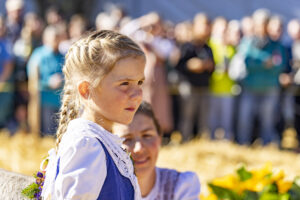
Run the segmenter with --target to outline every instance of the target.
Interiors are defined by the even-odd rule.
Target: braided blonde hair
[[[80,106],[80,99],[76,90],[78,81],[81,80],[88,80],[92,85],[97,86],[106,74],[108,74],[116,63],[123,58],[140,56],[145,57],[144,53],[136,43],[126,36],[109,30],[105,30],[101,31],[95,31],[83,38],[73,44],[66,55],[63,70],[65,81],[63,92],[61,109],[60,110],[60,118],[57,133],[57,138],[55,146],[57,151],[63,135],[66,132],[68,123],[72,120],[78,117]]]

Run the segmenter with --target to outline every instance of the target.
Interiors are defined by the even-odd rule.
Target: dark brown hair
[[[143,101],[139,107],[135,115],[139,114],[143,114],[149,117],[153,120],[154,124],[159,135],[162,136],[163,133],[160,126],[158,121],[157,118],[156,118],[151,105],[150,103]]]

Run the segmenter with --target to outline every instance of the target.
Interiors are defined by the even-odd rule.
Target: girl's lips
[[[135,111],[135,108],[133,107],[128,107],[130,108],[125,108],[125,110],[130,111]]]

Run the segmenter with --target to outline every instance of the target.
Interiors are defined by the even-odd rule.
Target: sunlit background
[[[208,192],[206,183],[215,178],[231,173],[244,164],[251,169],[260,167],[269,161],[275,169],[284,169],[287,179],[291,180],[300,173],[299,141],[300,119],[300,2],[296,0],[254,0],[248,1],[226,0],[212,0],[208,1],[194,0],[186,1],[174,0],[170,1],[153,0],[149,1],[135,0],[112,1],[104,0],[47,0],[43,1],[33,0],[0,0],[0,168],[15,172],[31,175],[39,169],[39,164],[46,155],[48,150],[54,146],[54,140],[61,88],[63,81],[60,70],[63,64],[63,57],[72,43],[82,36],[88,30],[112,29],[128,35],[138,42],[147,52],[148,60],[144,93],[144,98],[151,103],[165,133],[158,162],[159,166],[174,168],[181,171],[190,170],[198,173],[203,193]],[[247,39],[256,36],[256,18],[263,19],[273,19],[265,23],[265,34],[275,45],[271,49],[271,59],[263,61],[262,65],[271,66],[270,73],[263,75],[255,72],[243,71],[243,63],[233,64],[237,55],[250,56],[243,51]],[[202,48],[205,44],[209,50],[201,51],[197,56],[214,64],[204,70],[197,69],[197,61],[190,62],[191,67],[183,68],[189,65],[185,56],[189,56],[184,46],[191,43],[195,45],[193,49]],[[56,56],[51,62],[37,62],[43,59],[42,49],[36,50],[43,45],[52,47]],[[47,75],[47,70],[40,70],[39,75],[34,69],[34,63],[41,64],[44,68],[56,66],[53,72]],[[51,26],[54,30],[48,31],[50,35],[55,31],[56,37],[52,40],[42,41],[44,31]],[[271,85],[268,85],[269,74],[274,74],[271,78]],[[261,10],[255,18],[253,14],[259,9]],[[265,137],[266,129],[272,133]]]

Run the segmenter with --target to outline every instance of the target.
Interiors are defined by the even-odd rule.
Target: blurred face
[[[109,127],[115,122],[123,124],[129,124],[132,120],[134,115],[142,100],[142,91],[141,87],[143,83],[144,79],[144,73],[145,61],[144,57],[139,56],[134,58],[130,57],[122,59],[116,63],[112,70],[103,78],[98,86],[94,88],[90,97],[88,106],[89,112],[89,116],[93,117],[93,121],[104,126],[104,128]]]
[[[300,25],[298,20],[292,19],[294,20],[291,20],[288,24],[288,28],[287,26],[289,36],[294,40],[296,40],[300,38]]]
[[[259,22],[254,22],[254,33],[257,37],[261,37],[262,38],[266,36],[267,34],[267,22],[265,21],[257,21]]]
[[[177,25],[176,26],[174,32],[176,40],[183,43],[186,42],[191,41],[192,39],[192,28],[191,24],[186,23],[182,23]]]
[[[61,20],[61,16],[55,11],[49,11],[51,12],[47,13],[46,19],[48,24],[56,24]]]
[[[272,39],[276,41],[280,39],[282,32],[282,25],[280,21],[278,20],[270,20],[269,24],[268,22],[267,30],[270,37]]]
[[[202,20],[200,21],[195,21],[193,27],[193,35],[195,40],[197,41],[197,40],[201,41],[205,41],[209,38],[210,34],[210,26],[208,20]]]
[[[225,32],[227,27],[227,21],[224,19],[219,19],[215,21],[212,27],[212,33],[213,37],[219,38],[220,39],[224,39]]]
[[[59,44],[61,40],[61,36],[56,34],[52,34],[51,36],[50,33],[48,39],[49,43],[49,47],[50,45],[54,51],[57,52],[58,50]]]
[[[246,17],[242,20],[241,25],[242,31],[244,36],[252,36],[253,32],[253,22],[251,18],[250,17]]]
[[[14,21],[17,22],[20,20],[22,14],[22,10],[21,8],[19,9],[14,9],[7,12],[9,18]]]
[[[131,124],[127,126],[117,125],[113,127],[113,132],[119,136],[125,139],[123,143],[125,147],[131,154],[132,158],[134,162],[135,172],[138,177],[141,177],[154,175],[155,171],[155,167],[156,163],[161,142],[161,138],[159,136],[152,118],[138,112],[135,116]]]

